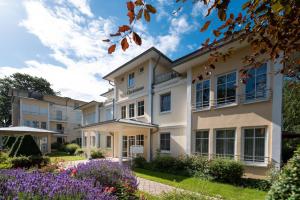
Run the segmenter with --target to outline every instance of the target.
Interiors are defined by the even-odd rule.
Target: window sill
[[[216,109],[226,108],[238,106],[238,103],[235,102],[235,103],[226,104],[218,105],[217,105],[213,108]]]
[[[267,167],[268,165],[268,163],[266,162],[255,162],[247,161],[243,161],[246,166],[261,167]]]
[[[192,112],[198,112],[207,111],[211,110],[211,106],[203,108],[197,108],[199,109],[195,108],[196,109]]]
[[[170,114],[171,113],[171,109],[170,111],[166,111],[160,112],[160,115]]]
[[[145,115],[139,115],[141,116],[137,116],[136,118],[145,118]]]
[[[253,100],[245,100],[243,103],[244,105],[256,103],[269,101],[268,100],[270,99],[267,97],[263,98],[261,98]]]

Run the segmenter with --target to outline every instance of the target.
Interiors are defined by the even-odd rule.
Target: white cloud
[[[207,4],[209,5],[205,5],[203,1],[196,1],[193,5],[193,7],[191,15],[195,17],[202,16],[203,16],[203,17],[207,15],[208,9],[212,6],[213,2],[211,1]]]
[[[106,91],[110,87],[107,81],[98,79],[117,67],[154,45],[166,54],[171,53],[177,50],[182,35],[190,29],[185,16],[172,19],[168,34],[155,37],[150,36],[147,32],[147,28],[142,24],[136,24],[137,30],[142,32],[143,45],[134,47],[124,52],[118,48],[114,54],[110,55],[107,52],[108,44],[101,41],[109,34],[116,30],[116,23],[113,17],[109,18],[95,17],[88,6],[87,1],[69,0],[78,10],[74,9],[64,1],[57,0],[51,7],[42,1],[32,0],[26,0],[23,4],[27,14],[26,18],[20,24],[39,39],[43,45],[49,48],[52,52],[49,57],[62,64],[51,64],[31,59],[25,62],[25,66],[10,66],[0,67],[0,77],[17,72],[25,73],[46,78],[53,86],[56,91],[61,91],[62,95],[87,101],[94,100],[100,100],[99,94]]]

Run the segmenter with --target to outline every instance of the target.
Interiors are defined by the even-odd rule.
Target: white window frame
[[[214,156],[218,157],[217,154],[216,150],[217,136],[216,138],[217,134],[217,131],[222,130],[234,130],[234,139],[235,137],[234,144],[234,149],[233,158],[231,159],[236,160],[238,159],[236,158],[237,152],[237,129],[234,127],[229,128],[231,127],[227,128],[220,128],[214,129],[213,142],[214,140],[213,145],[214,149],[213,153],[214,151]],[[218,156],[221,157],[223,156]]]
[[[264,148],[265,153],[265,157],[264,162],[258,162],[244,161],[244,159],[242,159],[245,164],[245,165],[250,166],[259,166],[266,167],[268,165],[269,157],[268,159],[269,151],[269,130],[268,126],[251,126],[247,127],[242,127],[241,132],[242,130],[241,139],[241,155],[245,156],[244,155],[244,148],[245,140],[244,142],[245,136],[245,129],[249,129],[264,128],[265,130],[265,150]]]
[[[121,107],[121,119],[126,119],[127,117],[127,107],[128,106],[124,105],[122,106]],[[123,110],[125,112],[125,116],[123,118]],[[125,108],[125,110],[122,109]]]
[[[112,136],[111,135],[107,135],[106,138],[106,144],[105,145],[107,149],[112,149]],[[110,146],[108,146],[108,137],[110,137]]]
[[[136,73],[132,72],[128,74],[127,87],[129,88],[133,88],[135,85],[135,74]],[[132,83],[129,81],[132,80]],[[133,76],[132,78],[130,77]]]
[[[145,114],[145,101],[143,100],[139,100],[141,101],[137,101],[137,117],[143,117]],[[139,115],[139,110],[142,106],[143,108],[143,114],[141,115]],[[143,101],[143,106],[138,105],[141,103],[142,103]]]
[[[220,74],[216,76],[215,77],[215,87],[214,85],[215,89],[214,96],[215,106],[216,110],[218,108],[229,107],[238,105],[238,92],[239,92],[237,88],[238,88],[238,74],[236,70],[232,71]],[[230,73],[235,73],[236,77],[236,81],[235,79],[236,84],[235,101],[235,102],[228,103],[218,104],[218,78],[225,75],[232,74]],[[226,88],[227,90],[227,87]]]
[[[135,103],[130,103],[128,106],[128,115],[129,119],[135,118],[136,115],[135,110],[136,110],[135,107]],[[130,106],[133,105],[133,116],[130,115],[131,110]]]
[[[159,135],[159,149],[161,153],[170,153],[171,151],[171,133],[169,132],[161,132]],[[162,150],[161,147],[161,135],[164,134],[169,134],[170,136],[170,150]]]
[[[167,92],[166,92],[159,95],[159,110],[161,114],[170,113],[172,112],[172,96],[171,91]],[[170,109],[166,111],[162,111],[161,108],[162,108],[161,105],[162,101],[161,103],[162,99],[162,95],[163,97],[165,95],[170,95]]]
[[[194,146],[194,153],[202,156],[209,156],[209,144],[210,146],[209,142],[210,144],[209,136],[210,132],[209,129],[203,129],[199,130],[196,130],[195,134],[194,132],[195,136],[194,141],[195,139]],[[203,152],[197,152],[196,144],[197,144],[197,133],[199,133],[200,132],[206,132],[208,133],[208,137],[206,138],[202,137],[198,138],[198,140],[208,139],[207,140],[207,153],[203,154]]]
[[[211,81],[210,79],[206,79],[206,80],[199,81],[195,83],[194,92],[195,90],[195,110],[198,111],[205,110],[209,110],[211,107],[211,95],[210,97],[211,91]],[[204,107],[203,106],[203,84],[205,81],[209,81],[209,99],[208,106]],[[201,95],[202,100],[202,104],[198,109],[197,106],[197,84],[200,84],[198,83],[202,83],[202,89],[201,87],[202,93],[202,97]]]

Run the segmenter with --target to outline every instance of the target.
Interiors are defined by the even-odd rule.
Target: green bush
[[[60,151],[65,151],[65,145],[57,142],[55,142],[51,144],[51,149],[54,149]]]
[[[209,161],[207,157],[205,157],[198,155],[193,155],[189,156],[185,156],[183,160],[185,167],[185,169],[189,175],[205,178],[207,177],[208,173],[208,167]]]
[[[77,148],[79,149],[76,149],[75,154],[76,155],[82,155],[86,152],[81,148]]]
[[[27,169],[32,167],[36,167],[41,168],[39,167],[45,166],[50,163],[50,161],[49,157],[43,156],[18,156],[20,157],[16,157],[10,158],[10,161],[12,165],[12,168],[27,168]]]
[[[15,152],[14,156],[42,156],[42,154],[38,146],[35,141],[31,135],[25,135],[21,137],[20,143],[18,147]]]
[[[69,153],[70,155],[74,155],[75,152],[77,152],[75,151],[81,147],[77,144],[73,143],[71,144],[67,144],[65,147],[65,151]]]
[[[139,157],[135,157],[133,160],[133,166],[131,167],[136,168],[143,168],[143,169],[147,168],[147,164],[148,164],[145,158],[141,156],[137,156]]]
[[[103,158],[105,157],[103,152],[100,150],[92,150],[91,153],[91,157],[92,159]]]
[[[264,191],[268,191],[269,190],[271,185],[269,181],[268,180],[260,179],[243,178],[242,179],[239,185],[240,186],[250,188],[256,189]]]
[[[268,194],[266,199],[269,200],[296,200],[300,199],[300,148],[299,148],[295,151],[294,155],[283,168],[277,180],[273,184]]]
[[[173,173],[178,170],[178,163],[176,158],[166,155],[158,155],[160,156],[156,156],[152,162],[152,167],[157,170]]]
[[[211,160],[208,167],[208,172],[210,177],[214,180],[227,183],[239,183],[243,174],[244,170],[242,163],[241,163],[237,161],[226,159],[213,159],[215,160]]]
[[[9,158],[8,154],[3,152],[0,152],[0,169],[10,169],[12,166],[10,161]]]
[[[197,193],[188,192],[176,191],[172,191],[174,192],[166,193],[163,194],[157,199],[162,200],[205,200],[212,199]],[[221,198],[216,197],[212,198],[216,200],[217,200]]]

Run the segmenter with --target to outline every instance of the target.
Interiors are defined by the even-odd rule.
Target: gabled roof
[[[99,102],[92,100],[94,101],[91,101],[82,105],[75,108],[74,109],[74,110],[78,109],[82,109],[90,106],[98,104],[102,104],[103,103]]]
[[[152,47],[150,48],[139,55],[135,57],[129,61],[119,67],[103,77],[103,79],[108,80],[113,80],[113,78],[131,69],[132,66],[129,66],[133,63],[141,63],[146,61],[145,58],[153,58],[159,56],[161,56],[165,62],[168,62],[170,65],[172,62],[172,60],[165,55],[160,51],[154,47]]]

